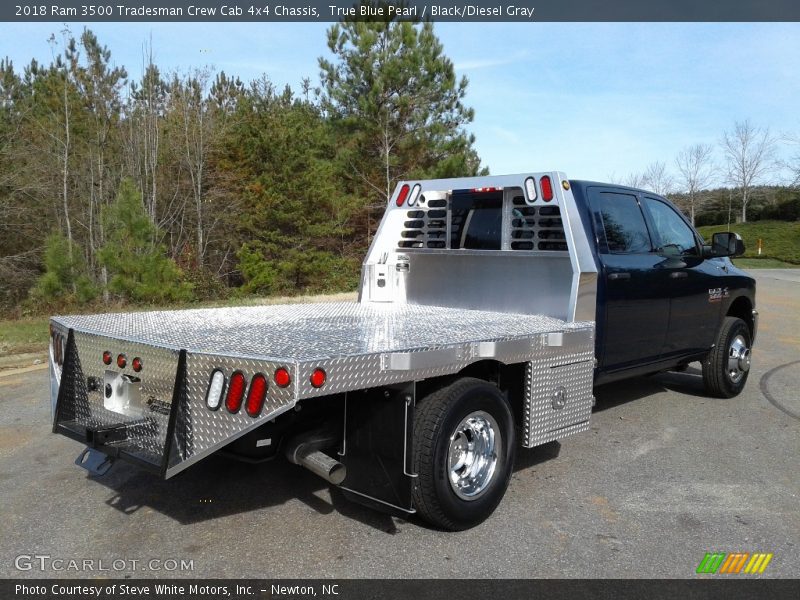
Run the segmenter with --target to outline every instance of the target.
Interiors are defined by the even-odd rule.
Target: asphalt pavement
[[[307,471],[282,461],[253,466],[211,456],[168,482],[120,462],[105,477],[92,477],[72,463],[83,446],[51,432],[47,370],[5,373],[0,378],[0,577],[256,577],[261,578],[332,577],[452,578],[457,577],[693,577],[706,552],[762,552],[774,554],[762,577],[799,577],[800,568],[800,270],[757,270],[760,325],[748,386],[739,397],[727,400],[704,398],[697,364],[682,373],[668,373],[598,388],[590,431],[531,450],[520,450],[510,488],[496,513],[482,525],[462,533],[437,532],[420,522],[397,519],[348,502],[341,493]]]

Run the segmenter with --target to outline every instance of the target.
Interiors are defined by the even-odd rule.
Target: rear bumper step
[[[108,472],[115,462],[115,458],[107,455],[92,448],[86,447],[75,460],[75,464],[85,469],[94,475],[101,476]]]
[[[87,445],[76,460],[76,464],[93,473],[100,475],[104,474],[115,460],[119,459],[136,465],[157,474],[162,472],[160,457],[149,455],[134,443],[127,441],[129,425],[121,425],[114,427],[87,427],[75,421],[65,421],[56,424],[55,432]],[[91,467],[102,462],[108,462],[108,467],[102,470]],[[87,453],[93,455],[87,458]],[[99,459],[105,457],[103,461]]]

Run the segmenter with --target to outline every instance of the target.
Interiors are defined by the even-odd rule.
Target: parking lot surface
[[[211,456],[168,482],[120,462],[104,477],[92,477],[72,463],[83,446],[51,432],[47,370],[2,375],[0,386],[0,577],[256,577],[260,578],[373,577],[411,578],[444,577],[692,577],[705,552],[766,552],[775,555],[762,577],[800,577],[800,270],[757,270],[760,325],[748,386],[739,397],[728,400],[704,398],[698,364],[681,373],[666,373],[597,388],[591,431],[531,450],[519,450],[511,486],[497,512],[482,525],[462,533],[439,532],[415,520],[402,521],[348,502],[341,493],[307,471],[281,460],[254,466]],[[72,570],[68,561],[94,560],[90,569]],[[65,560],[55,570],[52,559]]]

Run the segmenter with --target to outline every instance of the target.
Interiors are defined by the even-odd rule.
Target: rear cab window
[[[605,247],[607,253],[621,253],[625,254],[640,253],[648,253],[652,251],[652,244],[644,216],[635,195],[618,192],[606,191],[601,191],[592,195],[592,201],[593,209],[596,215],[596,230],[601,242],[600,248]]]
[[[453,194],[450,205],[451,213],[451,249],[463,249],[497,250],[501,249],[503,217],[503,192],[489,194]]]

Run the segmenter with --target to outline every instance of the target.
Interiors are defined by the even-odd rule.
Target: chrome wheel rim
[[[497,450],[502,447],[502,438],[496,421],[491,415],[483,411],[475,411],[466,416],[457,426],[449,439],[448,462],[448,472],[451,488],[459,498],[470,501],[478,498],[486,491],[495,473],[498,457]]]
[[[750,369],[751,359],[751,352],[743,335],[737,335],[731,342],[728,353],[727,370],[728,376],[732,383],[738,383]]]

